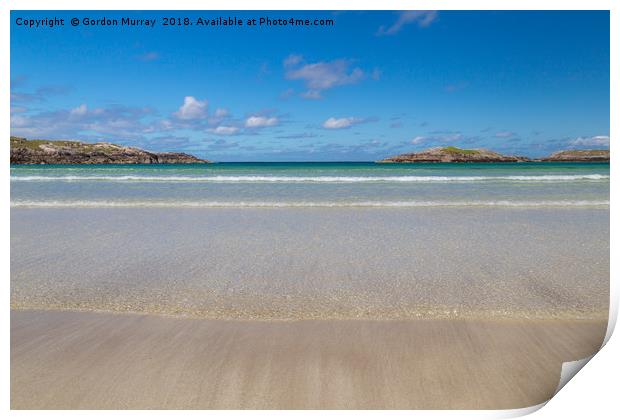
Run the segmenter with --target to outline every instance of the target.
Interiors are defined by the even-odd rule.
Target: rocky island
[[[487,149],[463,149],[452,146],[446,147],[436,147],[420,152],[402,154],[384,159],[377,163],[401,163],[424,162],[462,162],[466,163],[471,162],[525,162],[530,160],[525,157],[504,155]]]
[[[28,140],[24,138],[10,136],[10,164],[17,164],[176,164],[209,163],[207,161],[185,153],[171,152],[164,152],[160,153],[146,151],[135,147],[128,147],[106,142],[88,143],[75,141]]]
[[[378,161],[378,163],[404,163],[427,162],[461,162],[465,163],[488,162],[600,162],[610,162],[610,154],[609,150],[565,150],[554,153],[547,157],[538,159],[531,159],[527,157],[519,156],[504,155],[487,149],[463,149],[452,146],[445,147],[436,147],[428,149],[424,151],[407,153],[394,156]]]
[[[610,162],[610,150],[564,150],[552,154],[548,157],[541,159],[543,161],[570,162]]]

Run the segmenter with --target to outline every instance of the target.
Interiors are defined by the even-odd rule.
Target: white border
[[[267,10],[503,10],[611,10],[611,116],[618,115],[619,78],[618,53],[620,2],[609,0],[469,0],[417,1],[395,0],[383,0],[379,2],[367,0],[304,0],[295,2],[278,0],[264,0],[260,2],[248,0],[228,0],[217,3],[213,1],[181,0],[170,1],[160,0],[141,1],[135,0],[90,0],[86,2],[78,0],[0,0],[1,25],[0,34],[0,52],[2,72],[0,76],[0,119],[5,138],[10,137],[10,75],[8,70],[10,66],[10,10]],[[614,375],[620,371],[618,363],[620,351],[620,345],[616,337],[606,348],[603,356],[597,355],[591,364],[598,368],[597,372],[583,372],[583,376],[573,388],[570,383],[552,401],[549,408],[536,413],[536,418],[551,418],[557,415],[568,418],[586,415],[592,409],[601,414],[617,411],[616,397],[613,390],[618,382]],[[0,234],[3,239],[1,262],[4,285],[1,292],[6,306],[1,320],[5,339],[1,350],[5,366],[2,384],[2,400],[4,409],[8,411],[10,406],[10,378],[8,374],[10,347],[9,333],[10,273],[10,218],[9,165],[0,165],[0,189],[4,202]],[[382,416],[408,418],[413,415],[419,418],[441,418],[466,417],[479,419],[486,418],[502,418],[527,414],[539,408],[543,405],[527,409],[487,411],[423,411],[321,412],[321,416],[332,418],[343,415],[368,418]],[[617,277],[618,265],[613,257],[618,254],[614,239],[618,237],[618,220],[611,216],[611,290],[610,323],[607,334],[606,343],[610,337],[617,318],[619,295]],[[138,411],[127,412],[115,411],[114,416],[145,416],[159,418],[182,415],[189,417],[204,416],[205,412],[150,411],[146,412]],[[29,418],[39,413],[52,418],[82,417],[86,413],[77,411],[33,412],[9,412],[12,417]],[[316,412],[261,411],[251,413],[252,417],[260,419],[294,415],[300,418],[317,416]],[[220,411],[207,414],[221,418],[237,418],[250,412]],[[611,208],[615,209],[618,192],[616,184],[611,182]],[[9,146],[7,141],[0,155],[0,162],[9,160]],[[617,132],[618,119],[610,118],[610,138]],[[112,412],[88,412],[88,416],[107,418]],[[616,179],[616,163],[612,152],[611,179]],[[588,408],[588,401],[597,406]],[[604,357],[605,364],[597,360]],[[574,393],[572,389],[577,389],[580,394]]]

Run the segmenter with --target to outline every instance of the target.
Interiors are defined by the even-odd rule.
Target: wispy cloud
[[[438,11],[400,11],[396,20],[392,25],[387,27],[383,25],[378,28],[377,35],[393,35],[401,31],[406,26],[412,24],[416,24],[420,27],[427,27],[437,19],[438,15]]]
[[[330,117],[322,124],[323,128],[328,129],[344,129],[349,128],[356,124],[358,124],[364,121],[364,119],[353,117],[338,118]]]
[[[610,145],[610,137],[605,135],[596,135],[598,136],[584,137],[579,137],[568,142],[569,145],[575,147],[584,147],[582,146],[591,147],[603,147],[608,148]]]
[[[69,113],[72,116],[76,116],[80,117],[86,115],[88,112],[88,108],[86,104],[83,104],[71,109]]]
[[[46,101],[50,96],[61,95],[67,93],[71,90],[70,87],[62,85],[50,85],[42,86],[33,91],[29,92],[16,89],[23,84],[23,79],[18,79],[11,82],[11,87],[10,98],[12,103],[26,103],[40,101]]]
[[[448,133],[438,133],[429,135],[425,135],[415,136],[412,140],[411,138],[410,144],[417,145],[444,145],[449,143],[453,143],[462,141],[466,138],[462,133],[458,132]]]
[[[213,133],[213,134],[224,135],[233,135],[238,133],[240,129],[239,127],[231,126],[225,126],[221,125],[223,126],[218,126],[214,128],[207,129],[207,131]]]
[[[224,108],[217,108],[215,111],[214,116],[217,118],[223,118],[227,117],[230,114],[228,110]]]
[[[292,134],[275,136],[276,138],[283,139],[297,139],[312,138],[317,137],[317,133],[306,132],[302,132],[304,133],[294,133]]]
[[[321,99],[323,91],[339,86],[354,84],[358,83],[365,78],[365,73],[361,68],[352,66],[352,60],[344,59],[338,59],[330,61],[323,61],[311,63],[305,63],[303,57],[299,55],[292,55],[284,60],[285,74],[286,78],[290,80],[302,80],[307,90],[300,95],[309,99]]]
[[[32,138],[71,138],[98,139],[111,137],[115,139],[139,139],[146,134],[153,132],[153,127],[148,121],[148,117],[153,117],[153,111],[148,108],[134,108],[117,105],[108,107],[89,108],[86,104],[81,104],[72,108],[34,113],[15,113],[11,115],[11,134]]]
[[[199,146],[199,143],[186,136],[164,135],[155,137],[142,139],[132,142],[132,145],[141,148],[152,151],[169,151],[173,150],[178,151],[190,148],[195,148]]]
[[[250,128],[260,128],[273,126],[278,125],[279,121],[277,117],[271,117],[255,115],[252,115],[245,120],[245,127]]]
[[[303,56],[298,54],[291,54],[283,60],[283,64],[285,68],[295,66],[303,61]]]

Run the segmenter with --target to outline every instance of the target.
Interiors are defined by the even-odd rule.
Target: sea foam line
[[[609,201],[584,200],[578,201],[561,200],[555,201],[510,201],[506,200],[494,201],[377,201],[342,202],[333,201],[315,202],[294,201],[290,202],[213,201],[94,201],[78,200],[56,201],[52,200],[38,201],[19,200],[11,202],[11,207],[20,208],[339,208],[357,207],[384,208],[443,207],[602,207],[609,206]]]
[[[53,176],[11,176],[11,182],[68,182],[91,181],[124,182],[205,183],[376,183],[385,182],[408,183],[439,183],[462,182],[485,182],[502,181],[525,182],[566,182],[583,180],[588,181],[594,181],[609,180],[609,176],[600,174],[586,174],[582,175],[522,175],[500,176],[225,176],[221,175],[213,176],[149,176],[129,175],[111,176],[105,175],[83,176],[75,175]]]

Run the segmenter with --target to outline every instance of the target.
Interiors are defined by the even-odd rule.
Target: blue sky
[[[609,148],[609,12],[449,12],[54,12],[25,12],[11,13],[11,134],[29,138],[102,140],[159,151],[183,151],[218,161],[312,161],[375,160],[390,155],[442,145],[491,148],[500,152],[539,156],[564,148]],[[163,27],[162,16],[204,18],[236,16],[245,20],[262,16],[335,19],[332,27]],[[67,23],[72,17],[158,18],[155,27],[72,27]],[[65,18],[66,27],[28,29],[15,23],[17,17],[35,19],[54,17]]]

